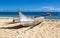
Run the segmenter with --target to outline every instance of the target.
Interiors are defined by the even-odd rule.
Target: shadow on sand
[[[24,28],[28,27],[28,26],[16,25],[18,26],[8,27],[0,27],[0,29],[17,29]]]
[[[36,26],[42,23],[40,21],[38,24],[30,26],[27,26],[19,25],[11,27],[0,27],[0,29],[18,29],[22,28],[31,27],[27,30],[31,29]]]

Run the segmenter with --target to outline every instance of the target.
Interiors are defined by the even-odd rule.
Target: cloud
[[[60,8],[50,7],[41,7],[41,9],[39,10],[48,11],[59,12],[60,12]]]
[[[52,7],[42,7],[42,9],[49,11],[54,10],[54,8]]]

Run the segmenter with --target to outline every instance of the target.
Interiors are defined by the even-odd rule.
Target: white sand
[[[30,27],[25,28],[13,29],[0,29],[0,38],[60,38],[60,20],[44,20],[42,23],[27,31],[24,30],[26,30]],[[3,18],[4,19],[0,18],[0,27],[8,27],[15,26],[19,25],[19,23],[11,24],[5,24],[12,21],[14,19],[12,18],[7,18],[9,19]]]

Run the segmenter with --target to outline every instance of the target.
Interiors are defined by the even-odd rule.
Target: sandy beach
[[[17,27],[15,28],[12,27],[20,25],[20,23],[19,22],[15,23],[9,24],[8,23],[13,21],[14,18],[2,18],[1,16],[0,21],[0,28],[3,27],[11,27],[13,28],[7,29],[0,29],[0,38],[60,38],[60,20],[52,20],[46,19],[40,24],[29,30],[26,29],[29,29],[29,27],[23,28]],[[28,31],[25,31],[26,30]]]

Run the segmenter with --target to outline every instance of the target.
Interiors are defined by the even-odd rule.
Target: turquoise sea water
[[[60,12],[49,12],[49,13],[53,16],[47,16],[47,14],[48,12],[22,12],[24,15],[29,16],[42,16],[46,18],[44,19],[60,19]],[[18,12],[0,12],[0,17],[18,17]]]

